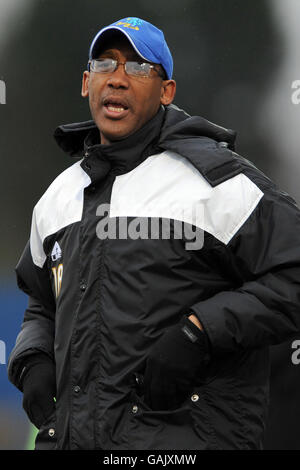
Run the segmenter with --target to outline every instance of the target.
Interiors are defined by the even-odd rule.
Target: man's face
[[[156,114],[161,104],[167,105],[171,103],[175,94],[175,82],[171,80],[163,80],[157,72],[152,69],[150,77],[136,77],[127,75],[123,65],[119,65],[117,69],[111,73],[84,72],[82,87],[82,96],[89,97],[89,104],[92,117],[100,131],[101,143],[108,143],[125,138],[139,129]],[[111,58],[123,63],[127,61],[142,61],[134,50],[128,40],[124,37],[115,39],[101,52],[98,58]]]

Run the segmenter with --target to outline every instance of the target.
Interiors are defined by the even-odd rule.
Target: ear
[[[89,71],[84,71],[82,81],[82,88],[81,93],[82,97],[88,97],[89,95],[89,78],[90,74]]]
[[[171,104],[174,99],[176,91],[176,82],[173,80],[165,80],[162,82],[161,97],[161,104],[166,106],[170,104]]]

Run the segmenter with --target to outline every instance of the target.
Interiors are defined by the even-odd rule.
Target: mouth
[[[121,99],[113,97],[108,97],[103,100],[103,104],[106,116],[111,118],[120,119],[124,117],[128,114],[129,110],[129,107],[127,102],[123,99]]]

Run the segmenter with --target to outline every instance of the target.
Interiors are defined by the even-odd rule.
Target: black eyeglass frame
[[[119,65],[124,65],[125,72],[130,76],[133,76],[139,78],[150,78],[150,76],[148,75],[140,75],[128,74],[126,67],[127,62],[136,63],[142,65],[147,63],[150,69],[154,69],[162,79],[162,80],[166,80],[164,70],[157,69],[156,66],[160,64],[151,64],[148,62],[142,62],[132,61],[120,62],[114,59],[107,58],[105,59],[91,59],[89,60],[87,65],[87,69],[89,72],[92,71],[95,73],[101,73],[105,74],[108,73],[112,73],[116,70]],[[109,72],[100,72],[93,70],[91,70],[91,64],[94,62],[99,62],[104,60],[111,60],[114,64],[115,62],[115,69]]]

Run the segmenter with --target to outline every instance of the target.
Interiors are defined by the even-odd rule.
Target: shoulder
[[[61,202],[72,197],[79,191],[83,189],[90,184],[90,178],[82,168],[81,165],[81,160],[74,164],[69,167],[57,176],[47,189],[38,202],[35,207],[38,209],[44,205],[50,203],[55,203],[59,196],[63,199],[59,202]]]
[[[116,178],[112,194],[110,213],[112,217],[125,216],[129,215],[143,217],[160,217],[179,220],[196,226],[210,233],[216,238],[227,244],[243,223],[253,211],[263,196],[263,191],[250,179],[242,172],[228,176],[213,187],[197,166],[193,164],[191,160],[176,152],[168,150],[150,157],[132,171]]]
[[[31,228],[30,244],[32,256],[34,261],[38,266],[42,266],[45,260],[45,256],[43,248],[43,242],[48,236],[71,224],[81,220],[83,204],[83,198],[84,188],[88,186],[91,182],[90,178],[81,167],[81,161],[78,161],[58,175],[48,188],[35,206],[33,212]]]

